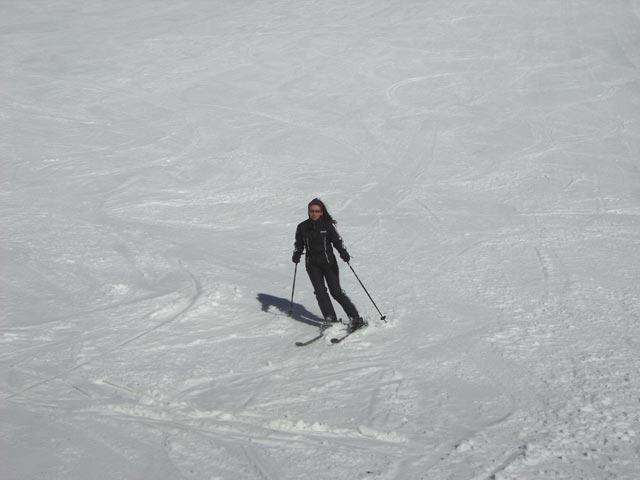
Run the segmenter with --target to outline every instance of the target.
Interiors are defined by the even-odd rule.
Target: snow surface
[[[0,20],[0,151],[2,158],[2,359],[0,430],[3,479],[614,479],[640,479],[640,0],[527,1],[523,0],[393,0],[85,1],[2,1]],[[319,311],[303,267],[298,270],[293,319],[287,316],[294,269],[290,261],[295,225],[306,217],[306,203],[316,195],[326,200],[353,258],[352,265],[389,321],[384,323],[346,265],[341,266],[343,286],[372,326],[335,347],[323,340],[301,349],[293,343],[315,336]]]

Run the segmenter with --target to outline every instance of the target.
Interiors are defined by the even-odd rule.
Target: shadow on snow
[[[289,299],[278,297],[263,293],[257,293],[257,300],[262,304],[262,311],[273,313],[270,311],[273,306],[273,308],[297,321],[314,326],[318,326],[324,321],[321,317],[310,312],[306,308],[300,304],[294,303],[291,314],[289,312],[291,304]]]

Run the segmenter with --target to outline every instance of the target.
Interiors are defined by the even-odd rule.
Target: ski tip
[[[340,339],[338,338],[332,338],[331,341],[332,344],[335,344],[340,342]]]

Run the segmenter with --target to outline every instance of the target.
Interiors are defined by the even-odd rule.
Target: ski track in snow
[[[0,439],[6,479],[177,479],[451,479],[496,480],[539,478],[631,479],[640,477],[640,304],[638,246],[640,238],[640,55],[640,6],[637,1],[535,2],[247,2],[242,4],[193,0],[178,4],[84,2],[82,9],[54,2],[7,5],[2,11],[0,149],[4,163],[0,192],[6,227],[2,239]],[[326,338],[302,348],[294,342],[313,337],[320,316],[304,269],[299,267],[292,317],[288,316],[293,268],[289,260],[294,230],[314,195],[327,200],[351,254],[352,264],[387,317],[383,323],[348,268],[341,265],[342,284],[371,325],[334,347]]]

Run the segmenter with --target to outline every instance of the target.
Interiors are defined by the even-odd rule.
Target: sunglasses
[[[310,209],[309,212],[312,213],[322,213],[322,210],[318,209]]]

